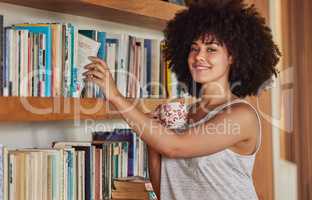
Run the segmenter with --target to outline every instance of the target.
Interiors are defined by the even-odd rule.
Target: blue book
[[[128,176],[133,176],[135,175],[134,168],[135,170],[136,152],[136,137],[135,133],[133,133],[131,129],[115,129],[114,131],[110,132],[96,132],[92,133],[93,137],[92,135],[94,141],[127,141],[128,143]]]
[[[79,30],[78,32],[81,34],[94,40],[96,39],[96,35],[97,31],[95,30]]]
[[[58,165],[59,159],[58,161],[58,156],[54,154],[55,155],[50,155],[52,160],[52,200],[56,200],[57,199],[59,194],[57,194],[57,190],[58,184],[56,180],[58,175],[57,172]]]
[[[3,20],[3,16],[1,14],[0,16],[0,96],[3,96],[4,80],[4,61],[3,63],[4,59],[4,53],[5,51],[3,47],[4,47],[3,42],[4,44],[5,39],[4,41],[5,32],[4,34]]]
[[[74,194],[74,187],[73,189],[74,183],[73,181],[74,177],[73,169],[74,165],[74,160],[73,155],[74,157],[74,152],[71,150],[65,150],[67,153],[67,158],[66,162],[67,166],[67,185],[68,183],[67,192],[67,199],[69,200],[73,200]]]
[[[147,84],[146,91],[147,89],[147,96],[151,96],[151,84],[150,86],[151,80],[151,76],[152,70],[151,72],[152,65],[151,61],[152,57],[152,41],[149,39],[144,39],[144,47],[146,50],[146,83],[143,84]]]
[[[97,41],[101,44],[99,49],[98,56],[100,58],[104,60],[106,60],[106,47],[105,49],[106,45],[106,32],[98,32]]]
[[[70,45],[71,49],[71,55],[68,56],[71,56],[71,64],[70,68],[71,74],[70,92],[70,96],[73,97],[79,97],[75,95],[75,94],[77,90],[77,83],[78,73],[78,69],[75,56],[77,56],[75,53],[75,52],[78,47],[75,46],[76,42],[74,41],[77,40],[75,32],[76,27],[72,26],[74,25],[69,24],[69,30],[71,37]]]
[[[17,24],[19,25],[15,25],[14,28],[16,30],[28,30],[29,32],[45,34],[46,38],[46,48],[44,56],[45,56],[45,67],[46,65],[45,74],[46,78],[45,83],[45,97],[51,97],[52,87],[51,89],[52,78],[51,80],[52,74],[51,60],[52,58],[52,36],[51,25],[49,24]]]
[[[10,46],[9,44],[11,40],[9,30],[11,30],[11,27],[6,27],[4,30],[5,34],[4,35],[4,42],[3,63],[3,95],[6,96],[12,96],[10,92],[11,91],[9,85],[9,71],[10,73],[9,63],[10,51],[9,46]]]

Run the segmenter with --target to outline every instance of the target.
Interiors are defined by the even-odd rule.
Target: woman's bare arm
[[[148,163],[149,169],[149,173],[151,182],[154,190],[156,194],[158,199],[160,199],[160,185],[161,167],[161,155],[149,146],[148,147],[148,159],[149,165]]]
[[[257,134],[255,130],[259,130],[257,117],[253,109],[249,105],[243,104],[237,104],[231,107],[231,112],[222,112],[208,121],[197,126],[187,129],[178,135],[172,130],[165,127],[154,119],[149,118],[141,111],[125,98],[122,96],[117,87],[106,63],[102,60],[97,58],[91,57],[91,63],[84,68],[89,70],[83,74],[87,77],[87,81],[92,81],[100,86],[108,100],[113,104],[130,126],[139,136],[142,140],[158,152],[163,155],[170,158],[186,158],[207,155],[217,152],[230,147],[242,141],[247,141],[254,140]],[[233,125],[233,127],[228,127],[227,125]]]

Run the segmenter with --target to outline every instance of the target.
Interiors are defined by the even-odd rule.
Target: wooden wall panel
[[[272,126],[270,121],[267,121],[262,115],[262,145],[260,150],[257,156],[254,171],[254,181],[256,189],[258,195],[260,200],[273,200],[274,196],[273,179],[273,163],[272,140]],[[251,97],[247,100],[252,103],[260,112],[267,114],[271,116],[272,111],[271,108],[272,105],[271,100],[271,91],[266,91],[261,93],[259,97]],[[245,2],[249,4],[254,4],[259,11],[266,19],[267,24],[269,24],[269,15],[268,0],[246,0]]]
[[[293,35],[292,46],[294,50],[292,53],[293,55],[295,71],[295,128],[296,150],[296,161],[298,168],[298,199],[303,200],[310,200],[312,197],[312,122],[311,124],[312,116],[312,83],[311,79],[312,73],[312,40],[311,36],[312,28],[312,20],[311,22],[312,14],[312,4],[311,0],[299,0],[295,1],[290,1],[290,12],[289,14],[292,18],[291,22],[292,28],[291,30]]]
[[[296,158],[295,149],[295,137],[293,127],[294,121],[294,114],[292,109],[294,106],[294,96],[293,92],[289,93],[289,91],[294,91],[294,81],[293,83],[294,73],[285,73],[285,71],[294,71],[294,60],[293,55],[294,50],[292,42],[294,40],[292,31],[293,27],[292,22],[293,18],[290,14],[291,10],[290,0],[284,0],[281,3],[281,20],[280,18],[281,26],[281,49],[282,53],[280,69],[281,71],[280,75],[281,85],[280,95],[281,99],[280,105],[282,106],[281,108],[284,112],[281,113],[281,119],[282,123],[281,126],[284,129],[280,129],[280,145],[281,159],[287,160],[295,163]],[[287,99],[291,103],[287,105]]]

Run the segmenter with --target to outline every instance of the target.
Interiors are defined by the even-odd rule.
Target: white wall
[[[296,164],[281,159],[280,154],[280,130],[279,128],[281,124],[279,121],[281,112],[280,107],[280,92],[281,88],[280,87],[283,82],[280,78],[275,81],[275,85],[272,90],[272,115],[277,119],[276,124],[272,126],[273,155],[273,162],[274,184],[275,200],[297,200],[297,191],[298,193],[297,184],[297,168]],[[282,0],[270,0],[270,25],[273,32],[274,38],[280,49],[283,45],[281,41],[282,36],[281,21],[281,4]],[[286,74],[282,71],[281,73]]]
[[[105,121],[99,121],[95,122],[87,121],[81,121],[80,124],[76,124],[72,121],[68,121],[31,123],[0,123],[0,142],[10,148],[31,147],[49,147],[52,141],[61,140],[91,140],[90,134],[91,130],[110,130],[117,127],[121,127],[125,128],[129,126],[122,120],[113,120]],[[4,16],[4,22],[5,26],[17,23],[22,23],[27,22],[31,23],[44,22],[69,22],[77,26],[81,29],[95,29],[115,33],[127,32],[128,33],[136,36],[148,38],[159,39],[163,38],[161,31],[158,31],[105,21],[53,12],[12,5],[13,4],[0,3],[0,14]]]

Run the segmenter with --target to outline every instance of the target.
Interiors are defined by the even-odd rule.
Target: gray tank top
[[[184,159],[172,159],[162,156],[161,167],[161,184],[160,186],[161,200],[258,200],[258,198],[253,184],[252,173],[256,155],[259,150],[261,142],[261,126],[259,114],[255,108],[248,102],[242,99],[237,99],[217,107],[211,111],[202,119],[192,124],[188,124],[185,128],[197,126],[197,125],[205,122],[220,112],[228,106],[238,103],[245,103],[249,105],[253,108],[257,115],[259,122],[260,131],[257,137],[257,146],[255,152],[250,155],[242,155],[234,152],[229,149],[226,149],[210,155]]]

